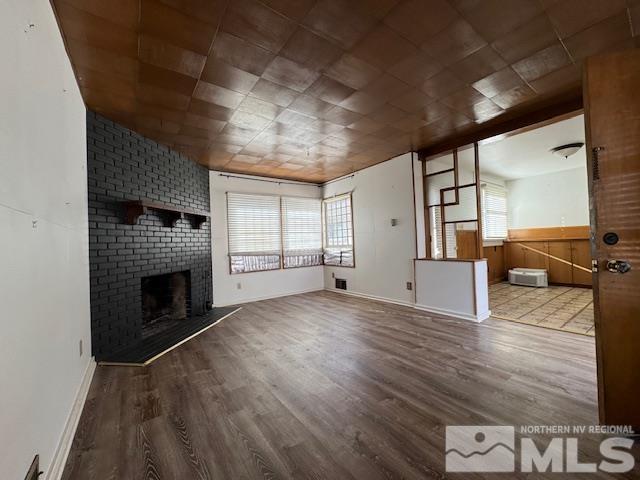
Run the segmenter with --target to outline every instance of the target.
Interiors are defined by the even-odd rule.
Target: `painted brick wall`
[[[200,229],[193,228],[187,220],[180,220],[175,227],[165,227],[160,217],[153,214],[146,214],[140,217],[137,225],[126,225],[122,201],[148,199],[161,203],[210,211],[209,171],[180,154],[139,135],[93,112],[87,111],[87,135],[91,297],[92,350],[98,361],[109,353],[139,341],[141,334],[141,277],[187,270],[191,270],[191,289],[192,311],[194,315],[203,314],[212,302],[210,222],[205,223]]]

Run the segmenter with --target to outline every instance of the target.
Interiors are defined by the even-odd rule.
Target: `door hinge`
[[[592,176],[593,180],[599,180],[600,176],[599,169],[599,155],[601,151],[605,149],[605,147],[596,147],[592,148]]]
[[[598,261],[596,260],[592,260],[592,272],[597,273],[598,271]]]

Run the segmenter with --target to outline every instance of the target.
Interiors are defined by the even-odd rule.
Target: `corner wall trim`
[[[91,358],[87,366],[81,383],[79,387],[70,413],[68,417],[62,434],[46,475],[46,480],[59,480],[62,476],[80,418],[84,407],[96,366],[95,360]]]
[[[477,316],[465,313],[445,309],[441,309],[433,307],[427,307],[417,304],[413,307],[419,310],[439,315],[470,321],[477,323],[480,323],[487,319],[492,315],[490,311],[478,315]]]

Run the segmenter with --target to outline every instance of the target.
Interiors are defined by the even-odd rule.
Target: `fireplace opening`
[[[187,320],[191,317],[190,276],[190,271],[184,271],[173,273],[144,277],[142,279],[142,337],[145,338],[158,333]]]

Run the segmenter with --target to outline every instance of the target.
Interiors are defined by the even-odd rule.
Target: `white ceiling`
[[[586,167],[586,155],[584,146],[575,154],[566,159],[550,152],[551,148],[570,143],[585,142],[584,117],[582,114],[575,117],[509,137],[488,139],[479,145],[480,171],[487,174],[507,180],[522,178],[556,172],[581,167]]]

